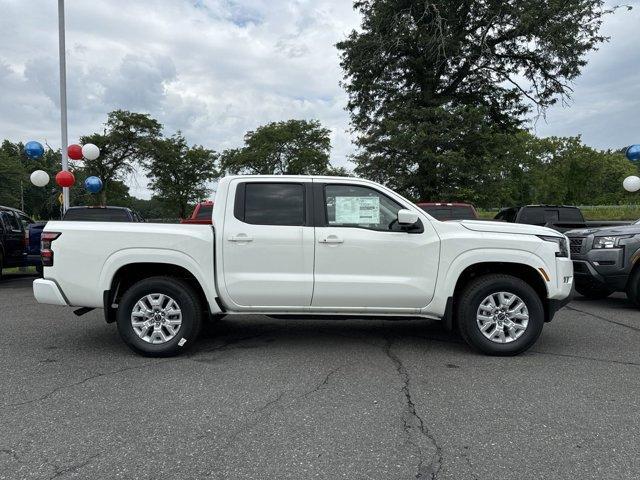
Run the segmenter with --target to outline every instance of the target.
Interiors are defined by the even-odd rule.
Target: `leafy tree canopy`
[[[162,198],[164,203],[170,208],[173,214],[183,218],[187,216],[187,210],[192,203],[206,198],[211,190],[207,183],[218,176],[215,165],[218,155],[213,151],[200,146],[189,147],[183,135],[180,132],[169,138],[155,140],[152,144],[148,161],[144,164],[148,171],[149,187],[157,197]]]
[[[570,82],[576,78],[585,64],[585,54],[607,39],[598,32],[603,16],[610,12],[603,0],[357,0],[354,5],[363,15],[362,26],[337,45],[341,53],[341,64],[345,72],[344,85],[349,96],[348,106],[360,151],[354,158],[357,173],[388,184],[415,198],[438,200],[454,185],[477,192],[490,187],[487,183],[505,165],[496,165],[507,134],[517,133],[532,106],[542,109],[571,96]]]
[[[222,172],[234,174],[279,174],[286,175],[329,174],[332,170],[329,160],[331,146],[330,139],[330,130],[323,128],[318,120],[289,120],[287,121],[269,123],[245,134],[245,147],[223,151],[221,158],[220,165]]]
[[[136,113],[123,110],[116,110],[109,113],[103,132],[81,137],[81,144],[92,143],[98,146],[101,152],[99,158],[95,160],[84,160],[84,167],[90,174],[95,175],[102,179],[104,187],[100,195],[102,205],[106,205],[108,193],[110,189],[110,183],[116,181],[123,181],[126,177],[134,172],[136,164],[140,164],[149,158],[152,143],[161,137],[162,125],[147,114]]]

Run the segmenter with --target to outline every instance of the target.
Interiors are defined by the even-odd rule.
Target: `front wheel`
[[[117,313],[117,323],[119,334],[126,344],[135,352],[145,356],[162,357],[177,355],[193,344],[198,336],[201,324],[202,308],[199,298],[193,288],[186,282],[180,279],[171,277],[151,277],[137,282],[125,292],[119,303]]]
[[[635,272],[634,272],[630,278],[626,289],[626,293],[627,297],[632,304],[637,307],[640,307],[640,268],[636,268]]]
[[[530,348],[540,335],[544,322],[544,309],[540,298],[537,293],[529,284],[514,276],[503,274],[493,274],[480,277],[471,282],[456,300],[458,327],[462,337],[469,345],[486,354],[503,356],[516,355]]]

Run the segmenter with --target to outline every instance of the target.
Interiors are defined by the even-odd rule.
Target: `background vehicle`
[[[40,245],[40,236],[45,224],[44,222],[36,222],[23,212],[19,210],[8,207],[0,206],[0,277],[4,268],[34,266],[41,272]]]
[[[212,225],[212,215],[214,203],[213,201],[205,201],[199,203],[195,206],[194,210],[189,218],[180,220],[180,224],[191,224]]]
[[[259,314],[264,315],[310,315],[425,318],[442,320],[448,327],[455,323],[466,342],[484,353],[509,356],[524,351],[536,341],[545,321],[550,321],[556,310],[569,301],[574,276],[566,238],[547,228],[479,221],[435,222],[415,204],[379,184],[355,178],[295,176],[224,177],[218,185],[218,197],[213,210],[213,226],[118,223],[49,222],[41,238],[45,278],[34,281],[34,295],[39,302],[83,307],[78,314],[93,308],[104,308],[107,322],[117,321],[120,336],[136,352],[153,356],[175,355],[196,340],[202,316]]]
[[[574,230],[565,232],[570,241],[571,256],[574,264],[575,278],[575,286],[578,293],[589,298],[603,298],[616,291],[624,291],[631,302],[640,307],[640,221],[632,225],[594,229]]]
[[[106,222],[144,222],[144,220],[138,213],[131,209],[125,207],[109,206],[75,206],[68,209],[63,218],[64,221],[83,221]]]
[[[464,203],[444,203],[422,202],[416,204],[422,209],[433,217],[440,221],[453,220],[462,220],[466,219],[471,220],[479,218],[476,210],[473,205]]]
[[[528,206],[504,208],[493,218],[496,220],[515,223],[521,223],[548,227],[558,231],[562,232],[572,229],[588,227],[579,208],[572,206],[544,205],[526,205]]]

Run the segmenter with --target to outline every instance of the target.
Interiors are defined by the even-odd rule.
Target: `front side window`
[[[241,218],[245,223],[261,225],[300,226],[305,225],[305,192],[303,184],[289,183],[245,183],[244,207],[243,218]]]
[[[356,227],[382,231],[400,231],[401,228],[397,221],[397,215],[402,206],[383,194],[371,188],[351,185],[326,185],[325,190],[325,205],[327,222],[328,226],[343,227]]]

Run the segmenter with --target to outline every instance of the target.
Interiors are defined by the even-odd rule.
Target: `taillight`
[[[43,232],[41,236],[41,258],[43,266],[53,266],[54,259],[54,255],[51,249],[51,245],[53,241],[59,237],[62,234],[58,232]]]
[[[24,247],[27,248],[29,247],[29,232],[27,231],[25,231],[24,237],[23,239]]]

